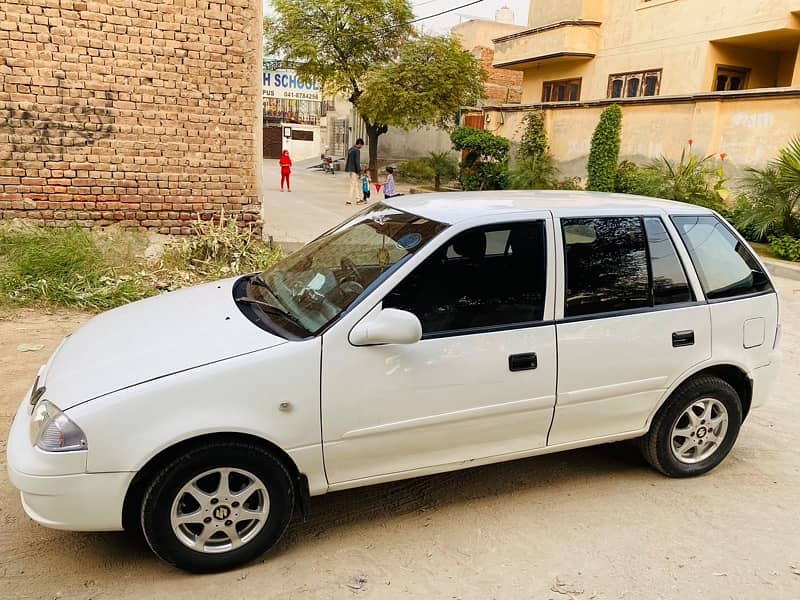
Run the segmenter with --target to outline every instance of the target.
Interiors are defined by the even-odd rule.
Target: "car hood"
[[[47,398],[63,410],[118,390],[171,374],[282,344],[287,340],[261,329],[242,314],[234,302],[232,289],[236,279],[231,279],[180,290],[130,304],[104,313],[94,318],[66,339],[53,358],[46,374]]]

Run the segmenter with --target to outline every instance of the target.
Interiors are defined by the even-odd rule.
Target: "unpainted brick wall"
[[[243,224],[260,218],[260,142],[261,0],[103,0],[0,0],[0,218],[22,217],[46,224],[76,222],[89,227],[117,222],[130,226],[141,226],[164,233],[187,233],[195,215],[235,214]]]
[[[521,71],[494,68],[492,64],[494,59],[494,52],[493,48],[478,46],[473,49],[473,54],[478,57],[488,77],[485,87],[487,103],[492,104],[512,103],[517,104],[521,103],[523,74]]]

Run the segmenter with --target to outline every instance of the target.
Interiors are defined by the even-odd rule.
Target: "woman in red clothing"
[[[292,162],[288,150],[283,150],[282,154],[279,160],[279,163],[281,167],[281,191],[283,191],[284,183],[285,181],[288,192],[291,192],[290,185],[290,178]]]

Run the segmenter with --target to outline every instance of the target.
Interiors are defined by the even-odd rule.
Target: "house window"
[[[713,91],[726,91],[741,90],[746,88],[747,81],[750,70],[746,68],[717,65],[713,85]]]
[[[581,84],[582,78],[547,81],[543,82],[542,97],[542,102],[573,101],[578,101],[580,98]]]
[[[608,84],[607,97],[612,98],[618,98],[625,97],[630,98],[646,96],[655,96],[659,94],[662,69],[655,70],[615,74],[610,75]]]

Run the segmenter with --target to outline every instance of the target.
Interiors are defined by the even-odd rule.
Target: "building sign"
[[[263,73],[263,97],[270,98],[312,101],[318,102],[321,101],[321,91],[319,85],[315,82],[304,83],[298,76],[294,70],[288,69],[267,69],[265,64],[265,69]]]

